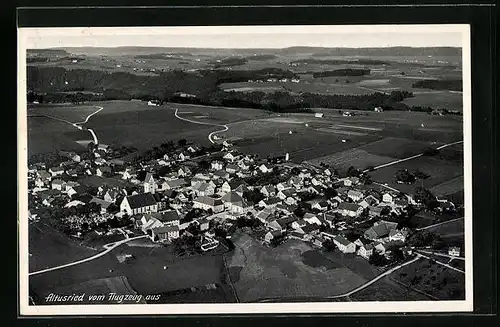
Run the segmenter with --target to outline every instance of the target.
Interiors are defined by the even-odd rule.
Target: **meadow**
[[[362,284],[366,279],[342,265],[323,256],[304,242],[295,240],[289,240],[275,248],[269,249],[246,234],[234,235],[233,240],[236,246],[234,253],[228,256],[227,260],[229,268],[232,272],[232,280],[241,302],[253,302],[268,298],[323,297],[342,293]]]

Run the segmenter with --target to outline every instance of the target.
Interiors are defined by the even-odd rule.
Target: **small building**
[[[456,257],[460,257],[461,253],[461,251],[460,247],[450,247],[448,250],[448,255],[451,256]]]
[[[154,197],[151,193],[142,193],[140,194],[132,195],[124,197],[120,205],[120,211],[128,213],[130,215],[142,213],[157,212],[158,208],[157,202]]]
[[[373,250],[374,248],[372,244],[364,244],[362,245],[361,245],[357,252],[358,255],[368,260],[373,253]]]
[[[318,118],[323,118],[324,114],[322,113],[315,113],[315,117]]]
[[[355,253],[356,249],[356,245],[345,238],[339,235],[338,235],[333,238],[333,241],[340,251],[344,253]]]

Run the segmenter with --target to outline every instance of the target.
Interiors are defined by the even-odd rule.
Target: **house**
[[[288,181],[288,184],[291,186],[296,188],[297,189],[301,188],[303,184],[303,180],[300,178],[296,176],[292,176]]]
[[[375,107],[374,110],[374,112],[383,112],[383,108],[381,107]]]
[[[188,151],[194,154],[195,153],[201,150],[201,148],[195,145],[192,145],[188,147],[187,150]]]
[[[212,210],[213,213],[218,213],[224,211],[225,206],[221,199],[218,199],[206,196],[200,196],[193,200],[193,207],[195,208],[199,208],[205,210]]]
[[[357,252],[358,255],[368,260],[373,253],[374,246],[371,244],[365,244],[361,245]]]
[[[237,160],[240,156],[234,151],[231,151],[227,153],[223,156],[223,160],[224,159],[228,161],[233,162]]]
[[[212,195],[216,192],[215,191],[214,185],[206,182],[199,182],[192,186],[192,189],[195,195],[198,196],[207,196]]]
[[[358,190],[349,190],[347,194],[348,198],[352,199],[355,202],[357,202],[363,199],[364,195],[363,192],[362,192]]]
[[[175,179],[171,180],[167,180],[162,183],[162,189],[167,190],[177,189],[187,185],[188,184],[186,180],[184,179]]]
[[[273,171],[273,168],[269,165],[265,164],[261,164],[258,168],[262,173],[268,173]]]
[[[233,191],[231,191],[223,196],[221,199],[227,209],[231,209],[232,205],[236,203],[239,203],[243,201],[243,199],[240,195]]]
[[[67,188],[66,187],[66,192],[68,195],[68,196],[72,197],[75,195],[81,195],[87,193],[87,189],[84,187],[80,185],[78,186],[74,186]]]
[[[104,195],[104,200],[108,202],[113,202],[113,204],[120,195],[121,194],[119,190],[115,189],[108,189]]]
[[[371,206],[375,206],[379,204],[379,200],[374,196],[370,194],[371,195],[366,196],[359,204],[360,205],[364,208],[367,208]]]
[[[404,230],[392,229],[389,233],[389,241],[398,241],[405,242],[408,236],[408,230]]]
[[[179,169],[177,173],[178,176],[182,177],[189,176],[191,174],[191,170],[187,167],[183,167],[179,168]]]
[[[99,143],[97,146],[97,150],[102,151],[106,153],[109,151],[110,151],[110,149],[108,145]]]
[[[243,199],[241,202],[233,203],[231,207],[231,212],[237,214],[243,214],[249,211],[253,208],[254,204],[253,202],[247,201]]]
[[[152,240],[158,242],[170,242],[171,240],[179,238],[180,233],[179,232],[180,230],[178,226],[163,226],[161,227],[157,227],[152,229],[151,232],[152,232],[151,237]]]
[[[211,175],[215,178],[213,179],[222,179],[227,180],[229,177],[229,173],[224,170],[217,170]]]
[[[239,163],[237,164],[240,169],[245,170],[249,170],[251,166],[250,165],[245,159],[243,159],[237,162]]]
[[[262,200],[257,204],[261,207],[267,208],[270,207],[274,207],[279,204],[282,203],[282,200],[276,197],[272,197],[265,199]]]
[[[310,236],[316,235],[320,232],[319,231],[320,226],[316,224],[307,224],[304,226],[300,227],[297,231],[302,232],[303,234],[312,235]]]
[[[461,251],[460,247],[450,247],[448,250],[448,255],[454,257],[460,257],[461,253]]]
[[[100,177],[107,176],[111,174],[111,168],[107,166],[101,166],[103,167],[98,167],[96,170],[96,175]]]
[[[53,179],[51,183],[51,187],[53,190],[57,190],[62,191],[64,187],[65,189],[66,182],[60,179]]]
[[[381,216],[382,213],[385,207],[381,206],[375,206],[377,207],[369,206],[368,209],[369,217],[377,217]]]
[[[83,205],[85,205],[85,203],[79,200],[73,200],[69,202],[64,206],[66,208],[75,207]]]
[[[341,202],[337,208],[337,212],[338,212],[344,216],[355,217],[359,217],[363,211],[363,207],[357,204],[345,202]]]
[[[384,193],[382,197],[382,201],[386,203],[393,203],[394,199],[394,196],[390,193]]]
[[[275,220],[275,216],[273,214],[273,210],[268,208],[266,208],[261,211],[257,213],[256,218],[260,220],[262,223],[267,225],[268,224]]]
[[[344,179],[344,186],[348,186],[359,185],[360,183],[360,181],[358,177],[348,177]]]
[[[211,162],[211,169],[216,170],[222,170],[223,168],[223,162],[218,160],[215,160]]]
[[[261,188],[260,191],[264,196],[269,197],[276,195],[276,188],[272,185],[266,185]]]
[[[328,202],[323,200],[324,201],[320,201],[314,202],[311,206],[312,209],[316,209],[320,211],[324,211],[328,210]]]
[[[129,180],[137,176],[137,174],[135,170],[131,168],[127,168],[123,171],[119,173],[122,175],[122,179],[127,180]]]
[[[266,233],[264,237],[264,241],[269,244],[273,239],[282,237],[283,235],[283,233],[281,231],[277,230],[273,230]]]
[[[239,169],[238,165],[232,164],[228,164],[225,169],[228,173],[232,174],[236,173]]]
[[[371,227],[365,231],[363,235],[365,239],[376,241],[380,241],[378,242],[384,241],[384,238],[388,237],[391,230],[396,228],[397,224],[398,223],[393,223],[384,221],[380,221],[376,223]]]
[[[57,176],[61,175],[65,172],[64,168],[60,167],[53,167],[49,169],[49,174],[50,172],[51,176]]]
[[[307,191],[314,194],[319,195],[323,193],[323,191],[321,187],[312,185],[310,186],[305,190]]]
[[[287,189],[291,188],[290,187],[284,183],[278,183],[276,186],[276,188],[277,192]]]
[[[132,195],[124,197],[120,205],[120,211],[125,212],[130,215],[136,214],[143,213],[157,212],[158,208],[157,202],[154,197],[151,193],[142,193],[140,194]]]
[[[300,219],[295,221],[291,224],[291,227],[294,229],[299,229],[307,225],[307,223],[304,219]]]
[[[287,189],[286,189],[279,191],[277,195],[278,197],[279,198],[284,201],[289,198],[294,196],[296,193],[296,192],[294,189],[290,188]]]
[[[209,228],[209,220],[205,218],[202,218],[197,221],[200,227],[200,231],[207,231]]]
[[[108,207],[114,202],[109,202],[95,197],[94,196],[90,202],[91,203],[95,203],[100,206],[101,210],[100,212],[101,214],[105,214],[108,213]]]
[[[243,196],[243,193],[249,190],[246,184],[240,183],[239,185],[232,189],[241,196]]]
[[[282,233],[286,232],[287,228],[295,221],[298,220],[295,216],[291,215],[289,216],[277,219],[268,224],[268,227],[274,230],[277,230],[282,232]]]
[[[318,216],[314,214],[310,213],[306,213],[303,218],[303,220],[310,224],[322,225],[322,223]]]
[[[323,118],[324,114],[322,113],[315,113],[315,118]]]
[[[332,239],[335,244],[340,251],[344,253],[355,253],[356,249],[356,245],[345,238],[339,235],[337,235]]]
[[[98,158],[94,160],[95,164],[99,166],[101,166],[105,164],[106,164],[106,160],[102,158]]]
[[[387,251],[389,247],[388,245],[380,242],[375,242],[374,245],[374,250],[378,252],[379,254],[384,255]]]
[[[284,200],[285,204],[290,205],[297,205],[297,204],[299,200],[298,198],[297,200],[297,198],[293,196],[290,196],[288,197]]]

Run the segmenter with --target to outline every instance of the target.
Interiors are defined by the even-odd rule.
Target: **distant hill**
[[[77,47],[57,48],[33,50],[28,51],[43,52],[63,53],[66,52],[79,55],[105,55],[109,56],[130,55],[143,55],[163,53],[174,54],[183,54],[184,56],[188,54],[197,55],[209,54],[228,55],[247,55],[251,54],[270,55],[290,55],[304,53],[311,53],[314,57],[329,56],[432,56],[441,57],[452,56],[461,56],[463,49],[456,47],[398,47],[376,48],[337,48],[305,47],[299,46],[280,49],[264,49],[260,48],[248,49],[233,49],[225,48],[221,49],[203,48],[148,47],[133,47],[127,46],[110,48],[104,47]]]

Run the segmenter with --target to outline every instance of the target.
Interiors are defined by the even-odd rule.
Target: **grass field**
[[[287,297],[322,297],[342,293],[362,284],[365,279],[337,262],[329,260],[314,250],[304,242],[294,240],[290,240],[276,248],[270,249],[262,245],[246,234],[240,234],[232,237],[237,249],[227,260],[234,285],[241,302],[252,302],[264,298]]]
[[[465,299],[465,275],[436,263],[433,263],[426,259],[421,259],[414,263],[404,267],[395,273],[393,277],[401,282],[431,295],[440,300],[461,300]]]
[[[92,104],[84,105],[60,104],[44,104],[40,105],[28,105],[27,112],[28,116],[33,115],[45,115],[50,116],[69,121],[74,123],[84,121],[87,116],[98,110],[97,106]]]
[[[449,236],[450,237],[463,235],[465,231],[464,220],[465,219],[462,219],[458,220],[447,223],[434,227],[427,229],[427,231],[435,233],[441,236],[441,237],[445,237]]]
[[[158,294],[175,290],[214,283],[221,283],[223,267],[222,256],[212,256],[208,255],[183,259],[172,254],[169,247],[150,248],[130,247],[124,245],[113,250],[109,253],[97,259],[81,264],[30,277],[30,286],[39,297],[44,297],[58,287],[66,287],[97,279],[125,276],[133,289],[139,294]],[[115,256],[119,254],[130,254],[135,258],[128,262],[120,263]]]
[[[446,91],[435,92],[417,93],[419,91],[414,91],[414,97],[406,99],[402,102],[410,106],[416,106],[436,108],[443,108],[453,110],[463,111],[463,99],[461,93],[457,93]]]
[[[452,194],[464,189],[464,179],[463,175],[458,177],[450,180],[437,185],[431,188],[430,191],[434,194],[438,196],[446,196],[450,194]]]
[[[451,162],[431,157],[422,156],[414,159],[382,168],[369,173],[373,180],[385,183],[392,187],[407,193],[412,193],[417,186],[422,186],[426,188],[431,188],[442,183],[453,179],[463,174],[463,167]],[[419,180],[413,184],[398,184],[395,179],[395,173],[401,169],[407,169],[411,172],[418,170],[430,176],[430,177],[424,180]]]
[[[430,298],[407,287],[402,286],[392,281],[389,277],[385,277],[364,289],[350,296],[349,299],[354,302],[361,301],[385,301],[383,300],[392,301],[428,301]]]
[[[29,271],[36,271],[71,262],[95,255],[97,251],[91,249],[80,245],[79,243],[51,227],[40,222],[30,223],[28,231],[29,242],[28,248],[31,255],[29,258]]]

